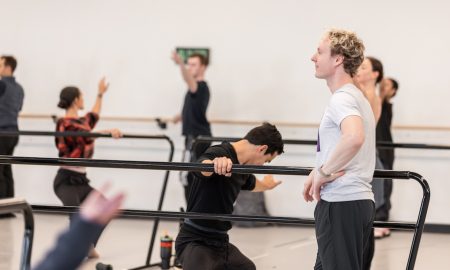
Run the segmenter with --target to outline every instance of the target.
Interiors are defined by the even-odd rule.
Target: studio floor
[[[279,227],[271,226],[259,228],[233,228],[230,234],[231,242],[240,248],[242,252],[254,261],[258,269],[312,269],[315,259],[317,249],[313,228]],[[79,268],[83,270],[92,270],[99,261],[113,265],[114,269],[128,269],[144,265],[149,244],[152,221],[139,219],[116,219],[106,229],[99,242],[97,249],[101,257],[97,260],[88,260]],[[405,269],[413,233],[396,231],[388,238],[376,241],[376,252],[372,270],[390,270]],[[23,218],[18,214],[16,218],[8,219],[0,219],[0,270],[19,270],[23,232]],[[440,234],[424,233],[415,269],[450,269],[450,234]],[[55,241],[57,236],[68,224],[68,220],[65,216],[38,214],[35,217],[35,234],[33,246],[32,261],[32,266],[42,258]],[[159,236],[165,231],[175,237],[179,225],[175,222],[161,222]],[[159,251],[159,243],[158,241],[152,258],[152,262],[158,261]]]

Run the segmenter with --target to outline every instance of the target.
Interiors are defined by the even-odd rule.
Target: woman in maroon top
[[[94,106],[91,111],[81,118],[79,115],[79,111],[84,109],[84,102],[82,92],[76,87],[70,86],[63,89],[60,94],[60,99],[58,107],[66,110],[65,117],[58,120],[56,127],[56,132],[91,132],[94,128],[99,119],[102,103],[102,99],[109,86],[104,78],[99,82],[98,89],[98,95]],[[56,195],[62,202],[64,206],[79,206],[93,189],[89,184],[90,180],[86,176],[86,167],[74,167],[62,166],[58,171],[54,181],[54,190]],[[59,157],[64,158],[92,158],[94,151],[94,144],[95,138],[89,137],[77,137],[72,136],[68,137],[56,137],[55,142],[59,152]],[[123,136],[117,128],[112,130],[98,131],[99,133],[110,134],[115,138],[119,138]],[[93,246],[88,256],[90,258],[96,258],[98,255]],[[98,239],[97,238],[93,244],[94,247]]]

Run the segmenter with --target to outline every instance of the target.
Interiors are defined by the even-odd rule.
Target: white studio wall
[[[425,125],[448,126],[450,110],[443,102],[450,98],[450,81],[445,64],[450,60],[450,38],[448,34],[450,2],[433,0],[428,2],[394,1],[383,0],[375,2],[349,0],[337,1],[225,1],[137,0],[133,1],[101,0],[64,1],[52,0],[34,0],[0,1],[0,6],[4,11],[0,17],[0,54],[14,54],[18,59],[17,79],[25,87],[26,95],[23,112],[29,114],[44,114],[63,113],[56,108],[59,92],[65,85],[77,85],[84,91],[87,107],[94,101],[98,79],[105,74],[112,85],[104,100],[103,116],[171,117],[180,111],[185,91],[178,69],[170,59],[170,52],[177,46],[195,46],[210,47],[212,56],[207,76],[212,94],[208,114],[210,118],[244,120],[318,123],[329,97],[325,82],[315,79],[310,59],[323,32],[330,27],[348,28],[357,32],[365,42],[367,55],[375,56],[384,62],[386,74],[400,80],[400,90],[394,105],[394,123],[401,125]],[[450,201],[443,192],[450,187],[445,178],[448,173],[449,153],[406,151],[398,151],[396,169],[415,170],[429,178],[433,192],[428,222],[450,224],[450,215],[446,209]],[[93,169],[90,175],[95,186],[113,177],[117,188],[126,188],[130,193],[127,208],[155,209],[163,172],[115,172]],[[53,194],[52,183],[56,168],[15,167],[17,193],[35,203],[59,203]],[[101,141],[96,152],[96,158],[166,160],[166,149],[159,143]],[[267,194],[270,211],[275,215],[311,216],[313,206],[303,203],[300,197],[303,179],[297,182],[293,179],[285,182],[279,191]],[[392,217],[396,219],[411,219],[416,215],[409,210],[419,200],[414,185],[399,184],[395,187]],[[16,155],[57,156],[51,138],[22,138]],[[448,132],[417,133],[402,131],[394,133],[396,141],[450,143]],[[314,148],[293,148],[275,164],[313,166]],[[177,210],[184,200],[177,173],[173,172],[165,209]],[[121,127],[125,132],[162,133],[158,129],[141,124],[100,122],[100,127]],[[213,126],[214,135],[243,136],[250,127]],[[52,122],[21,120],[21,129],[54,130]],[[286,138],[315,139],[316,130],[285,129]],[[179,126],[170,126],[166,133],[176,141],[178,161],[182,144]],[[141,182],[138,178],[161,180]]]
[[[397,77],[401,84],[395,115],[395,123],[447,125],[450,112],[446,106],[437,106],[446,95],[450,80],[443,65],[450,57],[450,39],[446,34],[450,19],[446,14],[450,4],[443,1],[421,2],[383,0],[376,3],[346,0],[342,1],[186,1],[60,1],[52,0],[34,1],[0,1],[7,11],[1,18],[2,33],[0,40],[2,53],[12,53],[19,58],[18,77],[27,91],[24,113],[55,112],[59,90],[65,85],[74,84],[82,88],[89,97],[94,97],[96,84],[101,75],[107,75],[112,85],[104,112],[108,115],[174,115],[182,103],[183,85],[177,69],[170,59],[170,51],[177,46],[206,46],[212,49],[212,63],[207,76],[213,91],[209,113],[212,118],[285,120],[300,122],[318,122],[328,95],[324,82],[314,78],[310,59],[322,34],[327,28],[335,26],[356,30],[365,42],[367,55],[379,57],[384,63],[387,75]]]

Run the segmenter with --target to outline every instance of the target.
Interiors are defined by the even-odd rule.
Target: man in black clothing
[[[198,159],[198,163],[214,164],[214,172],[203,172],[193,173],[193,181],[188,200],[188,212],[224,214],[231,214],[233,210],[233,205],[238,195],[241,190],[250,190],[256,192],[261,192],[273,189],[281,183],[275,180],[271,175],[265,176],[263,180],[258,180],[254,175],[244,174],[231,174],[233,164],[261,165],[271,161],[283,152],[283,143],[281,135],[274,125],[266,123],[261,126],[254,128],[240,141],[233,143],[226,142],[208,148]],[[175,247],[177,256],[182,264],[184,270],[218,270],[222,269],[233,270],[252,270],[256,268],[253,262],[239,251],[240,250],[229,242],[228,231],[232,228],[231,222],[212,220],[185,219],[177,238]]]
[[[396,95],[399,86],[397,81],[391,78],[386,78],[381,82],[380,97],[382,100],[382,109],[380,119],[377,125],[376,134],[377,141],[384,142],[393,142],[391,131],[391,125],[393,116],[391,99]],[[390,197],[392,193],[392,180],[387,178],[384,182],[384,205],[377,210],[376,217],[377,220],[386,221],[389,219],[389,213],[391,206]],[[379,148],[378,151],[380,159],[385,169],[392,170],[394,161],[394,148]],[[383,235],[389,235],[389,229],[384,229]]]
[[[2,56],[0,59],[0,75],[1,79],[0,92],[0,131],[18,131],[18,114],[22,108],[24,96],[24,91],[20,84],[17,83],[13,74],[17,66],[17,62],[15,58],[11,56]],[[14,184],[11,165],[0,165],[0,199],[14,197]],[[19,140],[18,136],[12,136],[8,137],[2,137],[0,140],[0,155],[13,155],[14,150]]]
[[[182,133],[185,137],[185,152],[183,160],[195,161],[209,146],[209,144],[203,144],[197,145],[196,149],[191,149],[193,140],[198,136],[211,136],[210,124],[207,119],[206,114],[210,97],[210,92],[207,84],[204,79],[206,70],[208,63],[206,57],[200,54],[191,54],[187,60],[187,65],[184,64],[182,59],[175,51],[172,56],[173,61],[179,66],[183,78],[188,88],[188,90],[185,96],[184,103],[181,115],[176,116],[174,120],[175,123],[182,122]],[[192,174],[188,173],[187,175],[182,174],[182,180],[185,190],[186,202],[189,192],[189,188],[192,181]],[[190,157],[186,158],[186,153],[190,153]]]

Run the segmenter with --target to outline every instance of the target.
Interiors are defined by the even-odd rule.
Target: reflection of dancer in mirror
[[[183,79],[187,86],[188,90],[185,96],[182,113],[174,118],[174,123],[182,122],[182,133],[185,138],[185,148],[182,161],[189,162],[194,161],[208,148],[210,144],[204,143],[198,144],[195,150],[191,152],[192,142],[198,136],[211,136],[211,128],[206,116],[210,97],[210,93],[208,85],[205,79],[205,74],[208,63],[206,57],[201,54],[192,54],[188,57],[186,66],[182,58],[174,51],[171,59],[179,66]],[[190,186],[194,178],[191,173],[181,173],[181,180],[185,189],[185,197],[187,202]]]
[[[65,117],[58,119],[56,127],[56,132],[91,132],[98,121],[102,105],[103,96],[109,87],[104,78],[99,82],[98,89],[98,95],[94,106],[91,111],[82,117],[79,117],[79,111],[84,109],[84,101],[82,92],[76,87],[65,87],[61,92],[58,107],[66,110]],[[87,177],[85,167],[74,167],[62,166],[58,171],[54,181],[54,190],[56,195],[62,202],[64,206],[79,206],[93,189],[89,184],[90,180]],[[92,158],[94,151],[94,143],[95,139],[91,137],[77,137],[72,136],[68,137],[56,137],[55,142],[59,152],[59,157],[66,158]],[[99,133],[110,134],[115,139],[122,137],[122,133],[116,129],[110,129],[112,130],[98,131]],[[90,259],[98,257],[98,254],[93,247],[89,254]],[[98,239],[94,239],[93,246],[95,246]]]

